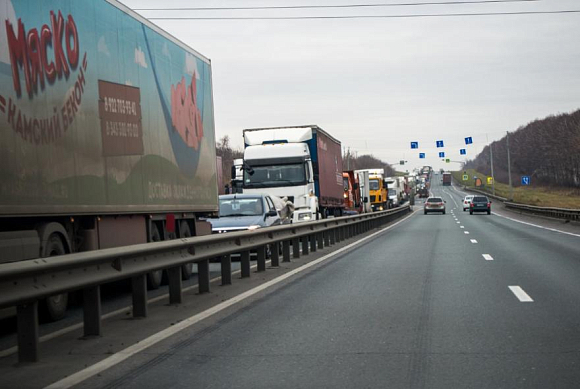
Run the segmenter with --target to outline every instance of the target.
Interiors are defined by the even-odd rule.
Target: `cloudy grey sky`
[[[458,168],[458,164],[444,165],[437,156],[435,141],[441,139],[446,143],[445,153],[453,160],[461,160],[459,153],[465,136],[472,136],[475,144],[467,147],[469,157],[474,157],[488,141],[497,139],[534,119],[580,108],[580,13],[572,14],[385,19],[291,20],[198,20],[172,21],[158,20],[154,22],[211,60],[213,71],[216,136],[229,135],[234,146],[243,147],[242,128],[306,124],[318,124],[357,154],[372,154],[391,163],[404,159],[408,160],[408,168],[429,164],[435,167]],[[398,15],[405,14],[580,10],[580,0],[543,0],[526,3],[392,7],[317,10],[243,11],[139,12],[146,17],[161,16],[307,16],[330,15]],[[199,0],[123,0],[131,8],[196,6],[203,7],[360,4],[424,2],[428,0]],[[428,158],[420,161],[417,150],[410,151],[409,141],[418,141]]]

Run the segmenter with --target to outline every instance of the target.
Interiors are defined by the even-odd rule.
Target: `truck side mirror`
[[[369,201],[368,197],[364,197],[363,201],[364,203],[368,203]]]
[[[353,186],[353,190],[357,190],[359,189],[359,185],[358,183],[354,183]]]
[[[231,168],[231,179],[234,180],[236,179],[236,167],[234,164]]]

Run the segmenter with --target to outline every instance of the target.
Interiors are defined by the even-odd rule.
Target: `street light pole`
[[[508,171],[508,175],[510,191],[510,200],[513,201],[513,188],[512,184],[511,167],[510,158],[509,139],[509,131],[507,131],[506,139],[507,149],[507,153]]]

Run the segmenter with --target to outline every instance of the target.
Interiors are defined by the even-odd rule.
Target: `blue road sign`
[[[473,143],[472,137],[466,137],[465,140],[465,144],[468,145]]]
[[[439,156],[440,158],[444,158],[445,157],[445,153],[443,152],[439,152]]]
[[[411,149],[418,149],[418,142],[411,142]]]
[[[521,184],[524,185],[530,185],[531,181],[530,177],[528,176],[522,176],[521,179]]]
[[[466,155],[466,149],[460,149],[460,155]]]
[[[436,144],[437,148],[440,148],[444,147],[444,143],[443,140],[440,140],[436,141]]]
[[[419,153],[419,158],[424,159],[425,157],[425,153]]]

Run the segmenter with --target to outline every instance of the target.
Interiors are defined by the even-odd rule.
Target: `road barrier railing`
[[[553,218],[564,219],[574,221],[580,221],[580,209],[573,209],[550,207],[542,207],[511,202],[510,203],[509,199],[493,195],[485,191],[480,190],[468,187],[463,188],[468,191],[482,194],[504,203],[505,207],[522,213],[529,213]]]
[[[529,205],[514,203],[505,201],[504,204],[506,207],[523,213],[530,213],[549,217],[569,220],[574,221],[580,221],[580,209],[572,209],[549,207],[541,207]]]
[[[291,257],[297,258],[379,227],[412,211],[409,205],[385,211],[297,224],[292,224],[247,231],[218,234],[142,244],[4,264],[0,264],[0,308],[17,307],[18,355],[19,362],[36,362],[39,358],[39,336],[38,301],[50,296],[82,290],[84,337],[102,336],[102,317],[100,285],[124,279],[132,279],[132,317],[146,317],[148,313],[147,306],[147,273],[164,269],[167,275],[170,305],[182,303],[182,265],[196,262],[198,269],[198,293],[210,292],[209,260],[218,259],[221,265],[221,285],[232,284],[231,254],[240,254],[241,278],[251,277],[250,252],[255,252],[257,257],[257,272],[266,271],[266,257],[270,256],[272,268],[278,267],[280,262],[291,262]]]

